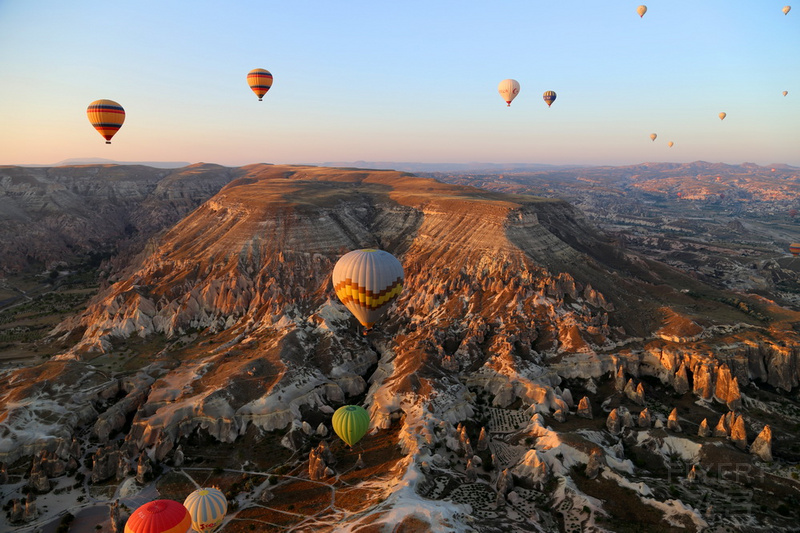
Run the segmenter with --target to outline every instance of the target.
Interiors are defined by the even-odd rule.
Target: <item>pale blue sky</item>
[[[0,0],[0,164],[51,163],[74,157],[99,157],[128,161],[201,161],[237,165],[259,162],[314,163],[326,161],[531,162],[562,164],[626,164],[647,161],[708,161],[800,164],[800,6],[784,17],[782,0],[662,0],[647,2],[648,12],[641,20],[636,13],[637,2],[581,0],[567,2],[411,0],[400,2],[332,1],[178,1]],[[126,123],[108,146],[87,121],[86,105],[99,98],[116,99],[127,111]],[[248,70],[268,68],[276,78],[273,87],[260,103],[245,83]],[[503,78],[518,79],[522,92],[508,109],[496,89]],[[545,90],[555,90],[559,97],[549,110],[541,97]],[[729,114],[723,122],[716,115],[722,110]]]

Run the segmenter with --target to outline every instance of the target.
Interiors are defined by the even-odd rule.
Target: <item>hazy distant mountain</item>
[[[483,171],[502,172],[509,171],[542,170],[566,168],[574,168],[579,165],[553,165],[533,163],[484,163],[480,162],[460,163],[437,163],[358,161],[351,162],[325,162],[320,166],[331,167],[360,168],[396,170],[411,172],[418,172]]]
[[[21,165],[24,166],[51,166],[55,167],[59,166],[82,165],[108,164],[123,165],[142,165],[157,168],[178,168],[190,165],[190,162],[168,162],[148,161],[126,162],[112,160],[101,158],[72,158],[63,160],[51,165]]]

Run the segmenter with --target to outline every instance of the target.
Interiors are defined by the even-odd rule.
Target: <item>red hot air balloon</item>
[[[152,501],[141,506],[132,513],[125,526],[124,533],[186,533],[191,528],[192,520],[189,512],[183,504],[172,500],[161,499]]]

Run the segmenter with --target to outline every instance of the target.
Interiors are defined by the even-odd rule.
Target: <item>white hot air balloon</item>
[[[499,83],[498,87],[498,91],[501,96],[510,108],[511,103],[520,91],[520,84],[516,80],[512,79],[505,79]]]
[[[202,488],[194,491],[185,500],[184,505],[189,512],[192,523],[192,528],[199,533],[211,533],[221,524],[227,511],[227,500],[223,492],[216,488]]]
[[[389,252],[375,249],[353,250],[342,256],[333,268],[332,283],[337,296],[366,329],[371,329],[376,321],[381,317],[403,290],[404,274],[401,263]]]

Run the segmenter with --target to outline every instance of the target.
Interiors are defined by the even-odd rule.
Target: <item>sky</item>
[[[0,164],[51,164],[70,158],[104,158],[119,161],[186,161],[237,166],[254,163],[316,164],[329,161],[468,162],[623,165],[652,161],[800,164],[800,5],[786,16],[781,11],[787,0],[651,0],[644,18],[635,13],[638,3],[619,0],[524,1],[410,0],[387,2],[351,0],[232,1],[114,0],[0,0]],[[85,107],[102,97],[116,101],[126,109],[126,121],[109,146],[89,124]],[[252,68],[268,68],[275,82],[261,103],[249,89],[245,77]],[[499,81],[516,78],[522,89],[509,108],[497,92]],[[541,97],[548,89],[559,95],[550,109]]]

